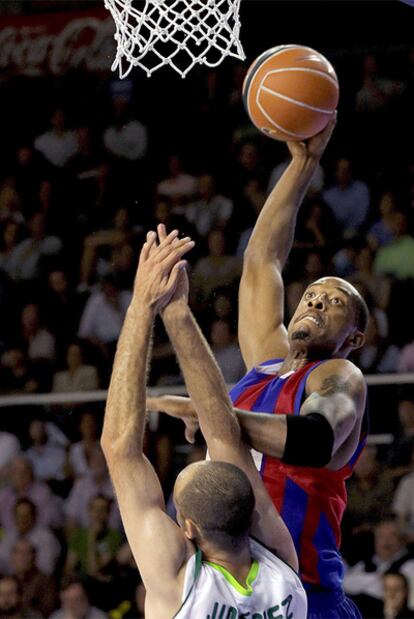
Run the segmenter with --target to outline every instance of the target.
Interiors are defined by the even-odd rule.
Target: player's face
[[[333,354],[339,351],[344,345],[349,337],[356,331],[355,322],[353,293],[353,287],[339,278],[324,278],[312,284],[306,289],[288,327],[289,339],[292,345],[301,342],[307,347]]]

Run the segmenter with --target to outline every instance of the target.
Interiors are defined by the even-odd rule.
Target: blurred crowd
[[[245,66],[233,64],[230,69],[206,71],[193,98],[182,99],[162,121],[162,130],[172,124],[170,139],[162,141],[155,110],[140,111],[133,86],[112,84],[98,113],[79,115],[79,105],[67,99],[30,118],[30,129],[9,130],[20,138],[4,140],[0,186],[0,394],[72,393],[107,388],[116,343],[131,296],[138,254],[146,233],[160,222],[197,242],[190,258],[191,304],[228,383],[239,381],[245,370],[237,343],[237,292],[244,252],[255,221],[265,201],[288,164],[287,149],[258,134],[243,111],[241,95]],[[414,84],[414,51],[405,53],[398,72],[388,71],[372,53],[360,58],[357,71],[343,59],[339,74],[343,91],[337,132],[308,192],[299,217],[293,250],[286,271],[286,316],[288,320],[309,281],[332,273],[350,280],[363,293],[371,312],[366,345],[353,359],[365,373],[414,372],[414,160],[410,151]],[[72,405],[22,414],[18,423],[0,410],[0,617],[41,617],[89,619],[144,617],[144,591],[125,537],[99,442],[102,410]],[[389,617],[390,599],[401,598],[401,617],[414,617],[407,608],[414,608],[414,404],[412,391],[406,390],[388,414],[394,418],[395,442],[386,450],[369,446],[362,455],[349,486],[349,502],[344,529],[343,551],[347,562],[346,589],[357,600],[367,617]],[[201,439],[196,447],[186,447],[178,422],[156,417],[147,435],[147,449],[162,481],[168,508],[174,513],[169,496],[176,471],[187,462],[205,456]],[[183,383],[163,325],[156,323],[149,385],[166,387]],[[182,138],[172,146],[174,131]],[[358,77],[347,82],[348,72]]]

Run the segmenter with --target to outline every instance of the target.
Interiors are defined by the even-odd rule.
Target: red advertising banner
[[[115,56],[115,43],[113,37],[115,27],[110,13],[103,8],[101,9],[31,16],[5,16],[0,19],[0,70],[16,74],[31,76],[50,75],[61,75],[71,70],[82,70],[92,72],[109,70]]]

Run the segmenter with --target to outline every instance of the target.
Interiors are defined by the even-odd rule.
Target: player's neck
[[[317,354],[314,353],[301,343],[296,343],[290,347],[288,354],[287,354],[279,371],[280,374],[284,374],[291,371],[295,371],[300,369],[311,362],[324,360],[325,359],[331,358],[332,355],[327,353],[325,355],[322,351],[318,351]]]
[[[203,561],[216,564],[226,569],[238,582],[244,586],[252,564],[252,558],[248,538],[245,543],[241,545],[240,549],[236,550],[227,551],[210,546],[208,544],[202,549]]]

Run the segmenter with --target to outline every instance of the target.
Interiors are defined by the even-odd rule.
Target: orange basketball
[[[254,125],[267,136],[282,141],[299,141],[310,138],[324,129],[337,106],[339,97],[339,88],[337,76],[332,66],[324,56],[311,48],[298,45],[284,45],[267,50],[252,63],[245,78],[243,88],[243,98],[246,109]]]

